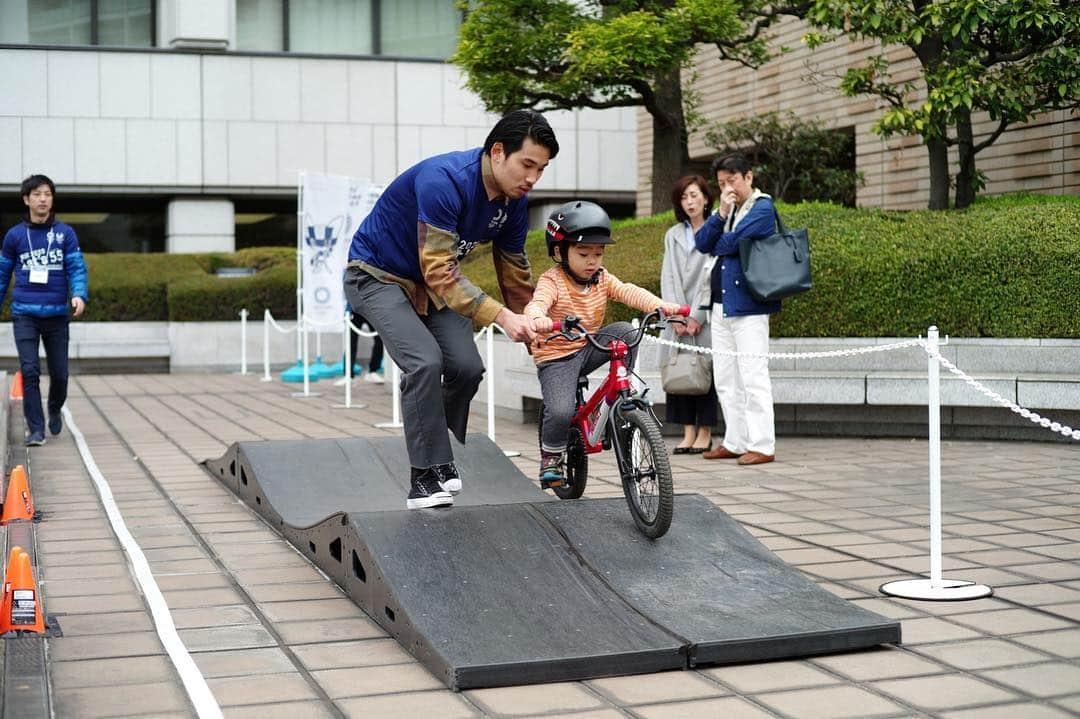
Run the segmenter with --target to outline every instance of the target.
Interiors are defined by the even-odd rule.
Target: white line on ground
[[[113,496],[110,486],[98,467],[82,434],[78,428],[69,409],[65,406],[62,410],[65,423],[76,443],[83,461],[95,485],[115,534],[129,557],[134,575],[150,608],[158,635],[178,672],[188,695],[200,719],[216,719],[224,716],[205,679],[178,635],[170,610],[155,580],[143,551],[128,529]]]

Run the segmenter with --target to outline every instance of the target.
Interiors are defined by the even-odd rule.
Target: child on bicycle
[[[586,331],[604,333],[604,339],[622,338],[635,331],[628,322],[616,322],[601,329],[607,302],[613,300],[646,312],[660,308],[667,315],[677,313],[679,305],[668,303],[641,287],[621,281],[601,266],[606,245],[613,244],[608,214],[594,202],[572,201],[556,209],[547,219],[546,242],[549,256],[558,263],[539,277],[532,301],[524,308],[524,314],[533,320],[533,328],[539,334],[551,333],[553,321],[560,321],[569,315],[577,316]],[[544,403],[541,445],[540,482],[543,489],[562,486],[564,482],[564,456],[571,421],[575,410],[577,380],[609,361],[610,355],[596,351],[583,337],[572,341],[559,336],[549,342],[540,337],[532,347]],[[636,350],[631,348],[627,363],[632,367]]]

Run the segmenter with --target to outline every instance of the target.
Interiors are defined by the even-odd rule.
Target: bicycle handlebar
[[[568,340],[573,340],[582,337],[586,338],[593,347],[603,352],[610,351],[608,345],[597,340],[596,336],[605,333],[591,333],[580,326],[580,319],[572,314],[561,321],[554,321],[552,327],[554,333],[545,340],[550,341],[560,336]],[[642,340],[645,330],[649,328],[651,320],[664,318],[675,322],[686,323],[682,318],[688,316],[691,310],[690,306],[684,304],[672,315],[664,316],[660,309],[654,310],[643,317],[637,332],[637,337],[632,341],[628,341],[623,338],[619,338],[626,342],[628,347],[636,347]]]

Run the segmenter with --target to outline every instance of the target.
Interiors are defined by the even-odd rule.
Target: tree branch
[[[972,156],[994,143],[1007,127],[1009,123],[1008,119],[1002,118],[999,122],[998,126],[993,133],[981,142],[973,146],[972,151]]]

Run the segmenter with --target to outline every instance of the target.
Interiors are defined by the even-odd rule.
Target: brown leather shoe
[[[767,455],[752,451],[750,451],[740,456],[736,462],[740,465],[751,465],[762,464],[772,462],[775,460],[775,455]]]
[[[741,457],[742,455],[729,451],[729,450],[721,444],[714,448],[703,453],[702,457],[707,460],[724,459],[733,459]]]

